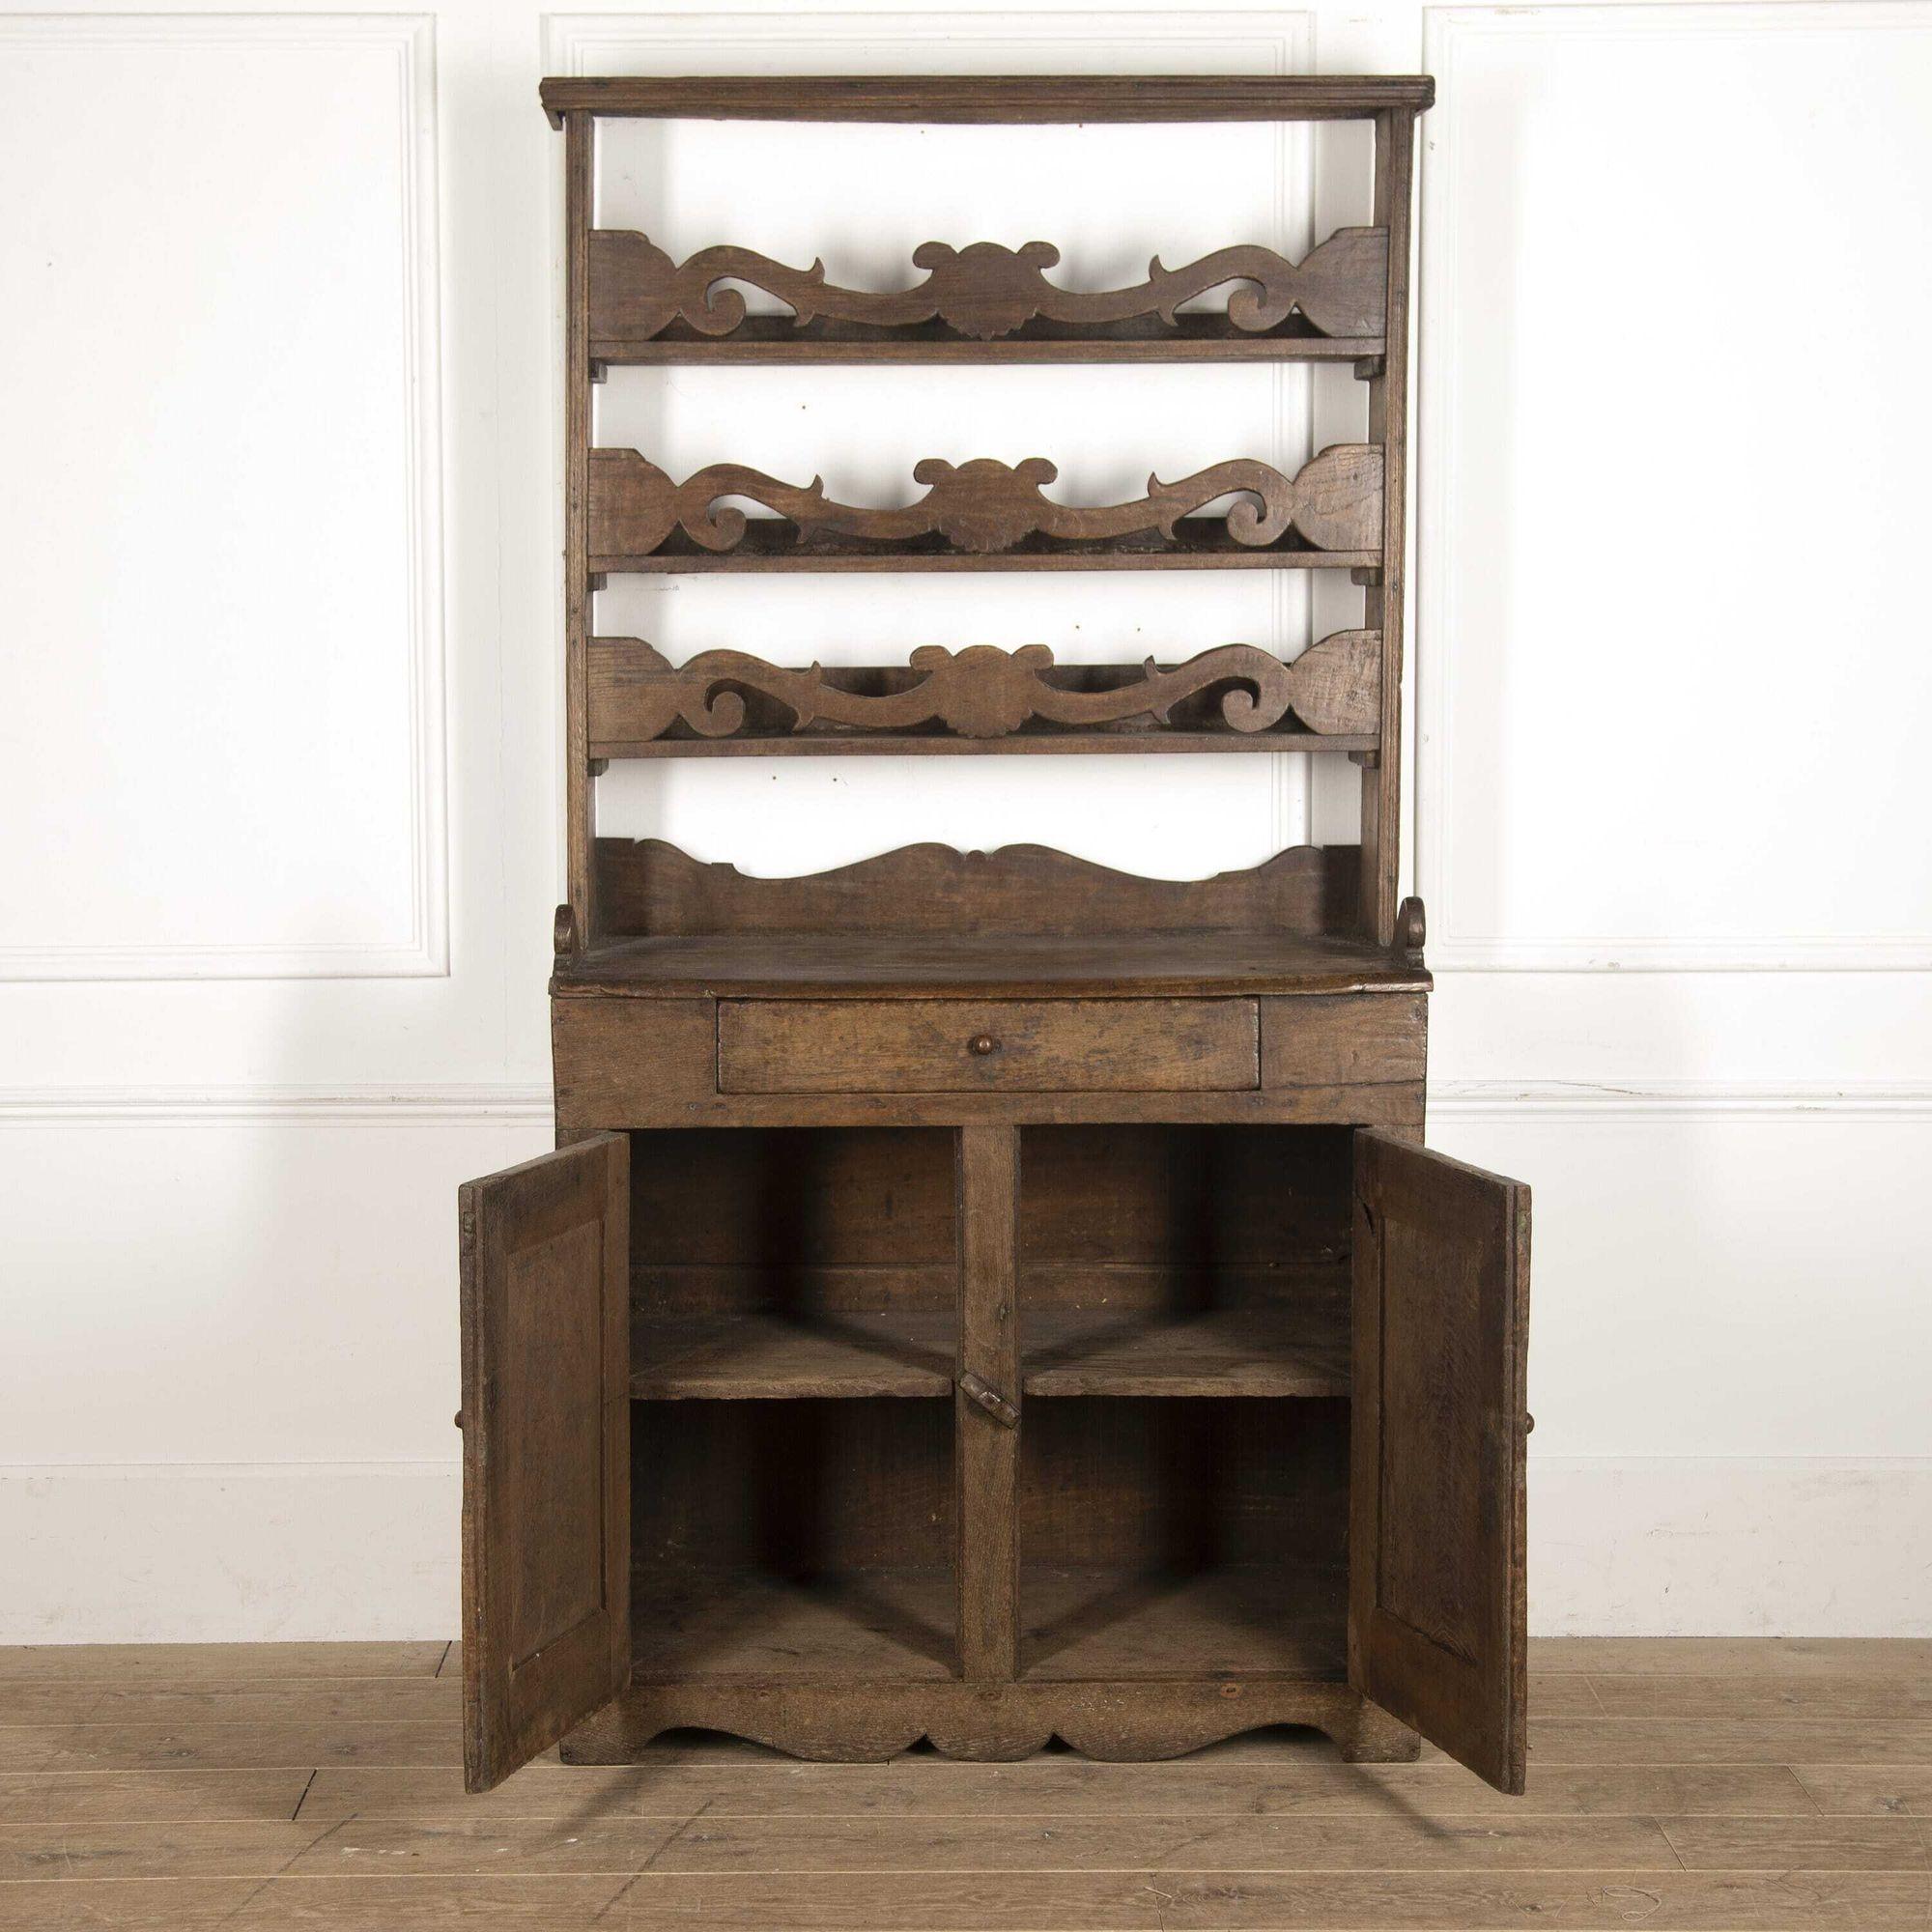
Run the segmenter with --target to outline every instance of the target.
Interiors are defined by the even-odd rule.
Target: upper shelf
[[[595,448],[589,457],[588,568],[594,574],[773,570],[1022,570],[1278,567],[1379,567],[1383,520],[1383,453],[1376,444],[1340,444],[1324,449],[1292,477],[1257,460],[1230,460],[1170,484],[1151,475],[1144,497],[1124,503],[1091,507],[1064,505],[1043,495],[1057,469],[1041,457],[1021,462],[922,460],[912,473],[926,492],[909,505],[882,509],[842,504],[828,497],[819,478],[801,488],[739,465],[711,464],[679,483],[634,449]],[[727,498],[747,498],[775,514],[750,519]],[[1224,515],[1198,514],[1225,497],[1234,498]]]
[[[1051,243],[1032,241],[1016,251],[991,242],[920,244],[911,260],[926,276],[913,286],[884,291],[849,289],[830,282],[822,261],[801,270],[741,246],[723,245],[702,249],[680,264],[639,232],[593,230],[588,251],[589,357],[600,363],[1059,362],[1243,360],[1354,360],[1371,372],[1383,353],[1388,263],[1385,228],[1340,229],[1297,263],[1260,245],[1228,246],[1173,270],[1154,258],[1141,283],[1109,290],[1069,290],[1045,277],[1061,257]],[[743,295],[726,283],[744,284],[786,305],[789,314],[749,314]],[[1227,288],[1221,308],[1179,313],[1179,305]]]
[[[1368,119],[1386,112],[1421,112],[1434,103],[1435,83],[1430,75],[1100,75],[1094,76],[932,75],[913,76],[548,77],[540,85],[542,104],[555,127],[571,111],[614,118],[692,119],[984,125],[1129,124]]]

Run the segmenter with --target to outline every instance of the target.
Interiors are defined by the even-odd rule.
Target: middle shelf
[[[1020,1393],[1032,1398],[1127,1397],[1338,1398],[1350,1394],[1349,1136],[1347,1128],[1122,1126],[1024,1128],[1014,1266]],[[633,1160],[632,1396],[643,1402],[951,1397],[960,1351],[955,1134],[944,1127],[671,1130],[640,1136]]]
[[[1153,1309],[1122,1314],[1092,1309],[1027,1311],[1022,1293],[1022,1391],[1036,1397],[1111,1395],[1155,1397],[1335,1397],[1350,1393],[1350,1350],[1346,1317],[1330,1309],[1247,1307],[1181,1313]],[[761,1311],[667,1321],[640,1321],[634,1327],[632,1395],[641,1400],[730,1400],[947,1396],[953,1388],[955,1317],[937,1311],[826,1310],[805,1317]]]

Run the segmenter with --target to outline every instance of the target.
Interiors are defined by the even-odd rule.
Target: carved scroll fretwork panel
[[[1313,340],[1340,343],[1350,355],[1377,353],[1382,339],[1387,282],[1387,233],[1378,227],[1338,230],[1298,263],[1260,245],[1228,246],[1176,270],[1153,258],[1142,282],[1111,290],[1071,290],[1046,278],[1061,251],[1043,241],[1013,248],[983,242],[962,247],[927,241],[912,253],[925,279],[908,288],[875,292],[832,283],[821,260],[801,270],[733,244],[705,248],[681,263],[636,231],[599,230],[590,236],[590,331],[594,354],[618,360],[654,345],[697,355],[709,349],[816,343],[860,355],[902,345],[1059,346],[1132,349],[1208,340],[1258,343],[1270,337],[1285,355]],[[789,316],[752,315],[742,293],[740,283],[786,305]],[[1224,288],[1230,291],[1221,308],[1186,313],[1181,307]]]
[[[819,478],[801,488],[737,464],[712,464],[679,483],[634,449],[591,451],[589,531],[592,569],[651,571],[715,568],[1037,568],[1077,564],[1138,568],[1169,562],[1281,561],[1319,552],[1334,562],[1378,564],[1381,526],[1382,452],[1378,446],[1350,444],[1327,447],[1292,477],[1249,458],[1225,462],[1170,484],[1151,475],[1145,497],[1124,503],[1089,507],[1062,504],[1043,494],[1058,469],[1042,457],[1011,466],[985,458],[959,464],[927,457],[912,472],[925,494],[901,508],[858,507],[829,498]],[[745,498],[774,513],[749,518],[726,498]],[[1199,514],[1224,496],[1234,499],[1221,516]]]
[[[1379,635],[1360,630],[1332,634],[1292,663],[1248,644],[1218,647],[1179,666],[1058,666],[1045,645],[916,649],[905,668],[786,668],[731,649],[706,652],[676,668],[640,639],[592,639],[589,662],[590,738],[596,756],[668,754],[695,750],[1034,750],[1091,749],[1097,733],[1105,749],[1158,749],[1174,731],[1235,749],[1341,738],[1350,750],[1374,747],[1379,715]]]

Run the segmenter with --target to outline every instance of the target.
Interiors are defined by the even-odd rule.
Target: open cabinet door
[[[624,1688],[630,1664],[629,1582],[628,1140],[606,1133],[460,1188],[464,1463],[463,1622],[466,1787],[474,1793],[495,1786]]]
[[[1530,1197],[1526,1187],[1371,1129],[1355,1134],[1351,1490],[1349,1657],[1350,1685],[1502,1791],[1521,1793],[1526,1774],[1525,1396]]]

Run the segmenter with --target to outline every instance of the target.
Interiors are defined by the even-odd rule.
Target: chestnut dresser
[[[547,80],[565,153],[569,903],[557,911],[552,1002],[558,1150],[461,1191],[467,1779],[482,1790],[559,1740],[570,1761],[624,1761],[668,1727],[711,1726],[813,1759],[882,1759],[923,1739],[956,1758],[1016,1759],[1055,1737],[1096,1758],[1156,1759],[1259,1724],[1315,1725],[1350,1760],[1412,1758],[1423,1736],[1509,1792],[1522,1789],[1528,1190],[1424,1149],[1428,979],[1421,905],[1397,896],[1411,167],[1428,77],[1149,77]],[[723,243],[680,262],[641,235],[594,225],[599,123],[635,117],[990,124],[1357,119],[1373,129],[1373,224],[1340,230],[1297,260],[1240,242],[1123,288],[1066,287],[1050,244],[923,243],[885,293]],[[1244,455],[1101,506],[1062,503],[1049,460],[927,459],[883,510],[729,463],[679,477],[592,438],[592,388],[612,365],[1176,362],[1338,360],[1366,387],[1368,434],[1285,473]],[[759,879],[660,843],[596,837],[595,780],[613,758],[1234,753],[1285,752],[1350,758],[1360,773],[1360,843],[1286,849],[1254,869],[1179,882],[1137,877],[1035,845],[967,853],[921,844],[808,877]],[[1361,619],[1290,660],[1208,636],[1164,662],[1058,665],[1046,647],[923,646],[892,664],[832,669],[724,649],[673,666],[645,640],[598,633],[595,594],[617,573],[1239,569],[1334,570],[1360,586]]]

